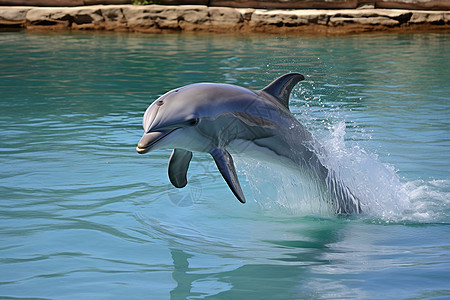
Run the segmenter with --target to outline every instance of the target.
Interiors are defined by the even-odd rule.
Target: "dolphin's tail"
[[[327,176],[326,183],[330,191],[332,199],[332,205],[334,208],[336,214],[358,214],[362,213],[360,201],[341,180],[338,179],[334,173],[335,172],[330,171]]]
[[[307,149],[307,151],[303,153],[303,157],[306,158],[307,166],[314,171],[320,181],[325,183],[326,187],[330,193],[330,203],[336,214],[342,214],[346,215],[362,213],[360,201],[336,174],[333,170],[325,166],[321,161],[318,155],[312,150]],[[320,146],[317,142],[315,146]],[[324,151],[322,148],[320,151]],[[323,157],[323,154],[319,155]]]

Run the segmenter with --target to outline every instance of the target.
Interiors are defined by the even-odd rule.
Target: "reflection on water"
[[[124,34],[37,34],[1,32],[0,37],[0,262],[0,298],[81,299],[186,299],[208,298],[213,299],[247,298],[272,299],[370,298],[416,298],[448,296],[448,241],[443,238],[449,235],[449,177],[450,145],[448,48],[450,41],[446,34],[365,35],[338,37],[292,37],[255,35],[245,36],[198,34],[138,35]],[[284,172],[259,163],[240,162],[243,189],[256,196],[243,206],[236,201],[208,155],[195,155],[189,173],[190,184],[179,191],[171,187],[166,174],[170,151],[161,150],[146,156],[135,154],[135,146],[141,135],[142,115],[148,104],[166,91],[182,85],[203,81],[224,82],[259,89],[279,75],[291,71],[301,72],[308,77],[292,93],[291,111],[335,154],[331,162],[340,166],[341,175],[349,178],[354,188],[367,191],[373,200],[371,214],[349,218],[309,213],[297,203],[295,178],[286,178]],[[287,201],[277,201],[280,195],[286,196]]]
[[[255,257],[251,263],[239,265],[235,268],[229,264],[224,264],[222,268],[211,274],[210,268],[200,267],[191,267],[190,262],[196,263],[195,256],[177,248],[172,248],[171,252],[174,268],[172,275],[173,279],[177,282],[177,286],[171,291],[171,299],[184,299],[190,296],[207,297],[212,295],[216,299],[229,299],[233,297],[255,297],[263,299],[270,295],[277,295],[279,299],[320,296],[316,290],[317,286],[311,288],[311,279],[310,268],[322,265],[330,265],[330,259],[325,259],[326,254],[334,252],[330,246],[339,241],[339,232],[343,225],[318,219],[310,220],[304,218],[303,222],[313,222],[305,227],[302,232],[290,232],[298,238],[291,240],[277,240],[265,241],[261,246],[266,253],[267,257]],[[284,253],[281,258],[273,257],[278,253]],[[208,259],[203,257],[203,264],[208,265]],[[333,284],[334,292],[328,291],[335,294],[337,285]],[[346,289],[343,285],[340,289],[346,294]],[[203,244],[202,249],[207,251],[208,247]],[[240,248],[239,252],[249,250]],[[203,256],[209,256],[206,252]]]

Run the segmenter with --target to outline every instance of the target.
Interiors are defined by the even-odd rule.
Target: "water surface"
[[[450,96],[450,37],[444,34],[381,34],[334,37],[300,37],[191,34],[147,35],[119,34],[39,34],[1,32],[0,41],[0,299],[343,299],[443,299],[450,296],[450,226]],[[363,200],[366,214],[353,217],[336,217],[313,203],[305,202],[298,190],[301,182],[280,168],[244,158],[237,158],[239,174],[248,203],[243,206],[234,198],[208,155],[195,154],[190,170],[188,186],[180,190],[171,187],[166,174],[170,150],[159,150],[142,157],[134,151],[142,132],[141,121],[143,113],[150,103],[168,90],[194,82],[223,82],[259,89],[281,74],[293,71],[300,72],[308,78],[296,87],[292,95],[291,110],[333,155],[328,162],[340,170],[340,174]]]

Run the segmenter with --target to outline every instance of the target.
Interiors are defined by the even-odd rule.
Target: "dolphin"
[[[328,155],[311,133],[289,111],[289,99],[291,91],[298,82],[304,80],[304,76],[298,73],[288,73],[278,78],[261,90],[253,90],[229,84],[211,83],[198,83],[185,86],[172,90],[161,96],[149,106],[143,117],[143,127],[145,131],[136,148],[137,152],[141,154],[160,148],[173,148],[168,165],[168,173],[170,181],[177,189],[187,185],[187,172],[194,152],[210,153],[222,176],[237,199],[242,203],[246,202],[244,194],[240,185],[231,153],[243,153],[300,169],[306,172],[326,190],[330,196],[328,201],[337,214],[354,214],[361,213],[361,205],[359,200],[342,181],[337,178],[335,172],[324,166],[319,157]]]

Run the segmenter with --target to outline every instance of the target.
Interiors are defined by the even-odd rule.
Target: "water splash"
[[[363,217],[378,223],[412,223],[448,222],[448,213],[450,209],[450,180],[408,180],[400,177],[394,166],[380,161],[378,155],[365,150],[359,142],[346,141],[346,126],[344,121],[339,121],[320,132],[313,132],[321,136],[320,141],[328,156],[320,156],[323,164],[337,174],[338,179],[342,181],[362,203]],[[250,187],[254,201],[265,213],[272,215],[297,216],[313,215],[328,217],[334,215],[327,202],[329,196],[320,185],[310,180],[307,173],[271,163],[262,162],[252,158],[241,158],[237,162]],[[365,138],[371,138],[368,134],[364,133]]]
[[[345,141],[346,127],[344,122],[340,121],[330,127],[329,134],[322,142],[327,151],[334,154],[325,158],[323,163],[329,168],[337,171],[339,176],[360,199],[363,203],[363,210],[368,217],[374,217],[383,222],[409,222],[418,223],[439,222],[448,222],[448,215],[450,204],[450,180],[408,180],[399,176],[394,166],[381,162],[376,154],[368,152],[357,143],[353,144]],[[370,139],[370,135],[364,134]]]
[[[410,208],[410,198],[408,190],[397,174],[395,168],[379,161],[377,155],[367,152],[357,144],[351,145],[345,141],[345,122],[338,122],[328,128],[328,133],[321,142],[326,154],[320,157],[324,165],[335,173],[338,180],[344,183],[361,202],[364,215],[384,219],[397,218]],[[246,158],[239,161],[252,191],[256,203],[265,211],[273,213],[279,213],[297,216],[308,215],[333,216],[332,208],[328,205],[329,193],[322,185],[315,181],[306,170],[291,169],[271,163],[261,162],[251,158]]]
[[[368,215],[384,218],[390,218],[402,214],[410,205],[409,195],[405,187],[393,166],[380,162],[377,155],[366,151],[358,143],[351,145],[345,142],[346,127],[345,122],[341,121],[329,127],[329,136],[322,143],[328,154],[322,158],[324,165],[330,169],[335,171],[338,176],[361,201],[363,212]]]

